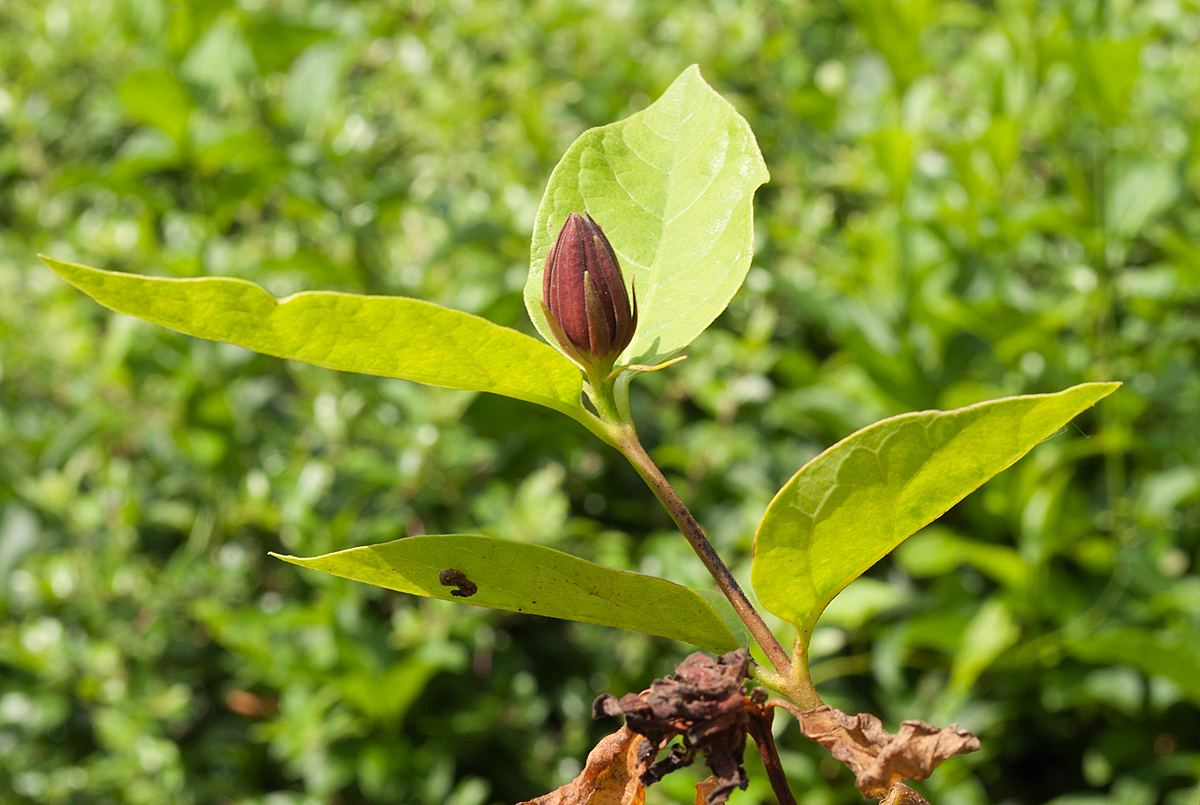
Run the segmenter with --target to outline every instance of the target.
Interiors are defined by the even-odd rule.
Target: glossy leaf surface
[[[822,453],[793,476],[771,502],[756,534],[752,581],[761,603],[769,610],[808,633],[827,604],[841,590],[909,536],[924,527],[994,475],[1002,471],[1077,415],[1117,388],[1117,383],[1089,383],[1055,394],[1014,397],[986,402],[947,412],[931,411],[895,416],[860,430]]]
[[[654,104],[622,121],[589,130],[576,140],[552,173],[536,218],[531,253],[531,269],[525,290],[526,305],[533,322],[550,343],[555,343],[540,306],[545,256],[570,213],[587,211],[600,225],[618,255],[627,283],[635,283],[640,323],[622,360],[629,363],[656,364],[688,344],[720,314],[746,277],[753,250],[753,194],[769,177],[749,124],[703,80],[696,65],[685,70]]]
[[[581,416],[581,376],[577,368],[555,350],[523,334],[469,314],[415,299],[327,292],[303,292],[278,300],[254,283],[232,278],[173,279],[112,272],[42,257],[45,262],[62,277],[108,308],[195,336],[231,343],[259,352],[339,370],[399,378],[442,387],[491,392],[544,405],[577,418]]]
[[[737,642],[719,615],[694,590],[657,578],[602,566],[544,546],[474,535],[440,535],[407,537],[378,545],[358,547],[314,558],[278,557],[288,562],[405,593],[468,603],[473,605],[610,626],[680,640],[721,654],[737,647]]]

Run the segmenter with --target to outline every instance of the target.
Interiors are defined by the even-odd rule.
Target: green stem
[[[775,671],[781,678],[790,679],[793,673],[791,661],[765,622],[750,602],[732,574],[711,545],[700,526],[657,466],[645,451],[631,425],[614,428],[613,436],[617,447],[627,458],[659,499],[714,579],[739,616],[763,650]]]
[[[785,692],[799,705],[808,711],[824,704],[815,689],[810,673],[808,652],[813,627],[809,625],[797,628],[793,649],[792,662],[793,670],[789,689]]]

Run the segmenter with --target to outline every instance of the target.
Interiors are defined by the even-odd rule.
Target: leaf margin
[[[732,103],[715,90],[702,75],[698,64],[694,63],[681,72],[662,93],[647,106],[620,120],[585,130],[572,142],[552,171],[536,213],[530,253],[530,268],[523,294],[527,311],[532,322],[548,343],[558,349],[555,338],[541,306],[545,257],[570,211],[588,211],[587,203],[578,187],[569,188],[578,196],[577,209],[559,213],[555,211],[557,193],[565,192],[556,178],[586,151],[594,139],[638,121],[672,93],[689,82],[695,83],[743,129],[751,147],[747,152],[753,164],[750,181],[758,180],[746,190],[743,203],[748,209],[745,258],[725,299],[703,325],[670,349],[662,350],[654,346],[662,336],[647,345],[636,331],[630,344],[618,359],[618,363],[661,366],[689,344],[719,317],[744,282],[752,262],[754,237],[753,214],[754,197],[760,187],[769,181],[770,175],[755,136],[749,124]],[[624,240],[618,227],[605,233],[618,254],[626,254],[622,247]],[[647,318],[646,298],[638,302],[642,321]],[[632,299],[634,289],[631,275],[626,278]]]
[[[411,297],[354,294],[334,291],[303,291],[284,297],[276,297],[256,283],[235,277],[161,277],[107,270],[61,260],[39,253],[39,258],[59,276],[103,306],[123,315],[129,315],[194,337],[233,344],[259,353],[336,370],[407,380],[428,385],[471,391],[483,391],[526,401],[556,410],[580,422],[603,438],[582,403],[582,376],[576,366],[557,351],[536,339],[478,316]],[[456,319],[479,332],[489,332],[495,338],[504,339],[511,345],[537,356],[530,364],[530,371],[550,379],[548,386],[554,394],[542,394],[512,386],[502,387],[484,382],[470,383],[400,371],[389,372],[350,367],[343,363],[316,360],[285,351],[263,349],[210,335],[163,316],[138,312],[129,306],[104,300],[110,295],[98,292],[100,285],[114,280],[121,283],[170,284],[205,283],[215,287],[242,288],[244,292],[257,295],[260,303],[272,302],[271,312],[285,310],[288,304],[299,301],[328,299],[395,300],[397,305],[410,305]]]
[[[764,608],[793,625],[804,646],[828,604],[857,578],[910,537],[943,515],[947,511],[992,478],[1010,467],[1077,416],[1115,391],[1123,383],[1116,381],[1094,381],[1079,384],[1058,392],[1042,394],[1015,395],[983,401],[948,411],[932,410],[905,413],[880,420],[856,431],[843,438],[807,462],[788,479],[772,499],[755,532],[753,556],[751,570],[751,581]],[[879,427],[929,414],[955,414],[1011,401],[1058,397],[1085,389],[1092,389],[1100,393],[1069,417],[1053,431],[1019,453],[933,516],[901,538],[844,581],[806,616],[793,620],[790,615],[780,614],[763,600],[760,580],[765,572],[762,563],[774,550],[798,550],[794,548],[774,547],[760,554],[760,533],[776,505],[790,489],[798,478],[824,458],[853,440]]]
[[[461,534],[409,536],[383,543],[353,547],[315,557],[300,557],[270,552],[271,556],[301,567],[318,570],[336,576],[409,594],[483,607],[563,619],[623,629],[681,641],[720,654],[738,647],[737,639],[721,616],[696,590],[658,577],[605,566],[547,546],[479,535]],[[661,597],[668,596],[679,602],[684,600],[704,617],[708,636],[700,628],[693,632],[683,628],[651,630],[625,625],[618,619],[569,616],[552,604],[534,604],[537,608],[521,608],[482,602],[490,600],[489,591],[501,586],[490,580],[489,573],[496,573],[495,555],[470,559],[471,551],[498,550],[508,555],[503,558],[511,561],[532,556],[578,570],[616,585],[638,585]],[[349,575],[322,566],[336,563],[343,558],[373,557],[387,565],[388,561],[380,553],[396,550],[402,544],[418,553],[423,546],[429,546],[431,553],[443,546],[458,548],[457,569],[463,571],[480,589],[469,597],[454,596],[450,587],[436,582],[442,563],[428,564],[416,559],[406,559],[429,569],[431,582],[422,585],[412,581],[408,587],[394,586],[365,578],[377,574]],[[659,622],[649,617],[646,624],[654,625]],[[553,570],[560,578],[550,580],[561,584],[561,574]],[[512,584],[514,580],[507,577],[504,583]],[[401,573],[393,566],[392,572]]]

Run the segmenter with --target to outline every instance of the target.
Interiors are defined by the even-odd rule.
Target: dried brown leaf
[[[717,777],[709,775],[709,777],[700,782],[696,783],[696,793],[695,805],[706,805],[708,796],[719,786],[720,782]]]
[[[697,754],[702,755],[719,783],[706,792],[706,805],[724,805],[733,789],[746,789],[748,782],[743,765],[747,726],[746,697],[742,694],[750,656],[745,649],[739,649],[715,659],[701,652],[691,655],[676,667],[676,674],[654,681],[649,689],[639,694],[627,694],[619,699],[604,693],[593,704],[594,717],[625,715],[627,728],[648,738],[651,760],[678,736],[680,743],[673,745],[665,757],[648,768],[641,778],[643,785],[652,785],[668,774],[692,763]]]
[[[880,805],[929,805],[928,801],[924,799],[921,795],[911,788],[901,783],[896,783],[885,798],[881,801]]]
[[[901,780],[919,780],[927,778],[936,766],[949,757],[978,750],[980,746],[978,739],[970,733],[953,725],[940,730],[922,721],[905,720],[896,735],[887,734],[877,716],[867,713],[851,716],[826,705],[813,710],[798,713],[803,733],[827,748],[835,758],[844,762],[856,775],[858,787],[864,796],[877,797],[885,793]],[[899,798],[895,803],[918,802]]]
[[[649,762],[648,758],[640,759],[646,739],[623,726],[619,731],[602,739],[589,754],[583,771],[570,783],[543,796],[518,805],[643,805],[645,798],[645,788],[640,779]]]

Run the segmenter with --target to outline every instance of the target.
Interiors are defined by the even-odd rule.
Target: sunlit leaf
[[[326,292],[303,292],[278,300],[253,283],[233,278],[171,279],[112,272],[42,257],[62,277],[108,308],[196,336],[231,343],[256,351],[339,370],[404,379],[437,386],[491,392],[544,405],[577,418],[582,416],[580,372],[570,361],[551,348],[523,334],[472,315],[415,299]]]
[[[808,634],[830,599],[904,540],[1015,461],[1078,414],[1118,388],[1116,383],[1089,383],[1055,394],[1022,396],[991,401],[948,412],[931,411],[902,415],[873,424],[831,447],[795,474],[772,500],[756,534],[752,582],[763,606]]]
[[[769,175],[749,126],[731,105],[710,88],[695,65],[682,73],[654,104],[627,119],[585,132],[567,151],[552,174],[536,218],[532,246],[532,264],[525,290],[526,306],[535,325],[551,344],[555,342],[541,309],[543,267],[546,254],[570,213],[587,211],[603,229],[619,257],[628,282],[635,282],[639,309],[639,327],[623,358],[626,363],[655,364],[688,344],[720,314],[745,279],[753,251],[753,194]]]
[[[358,547],[314,558],[278,557],[291,563],[410,594],[469,603],[479,606],[610,626],[675,639],[720,653],[737,648],[737,642],[719,615],[695,591],[662,579],[598,565],[551,548],[490,537],[467,535],[412,536],[378,545]]]

